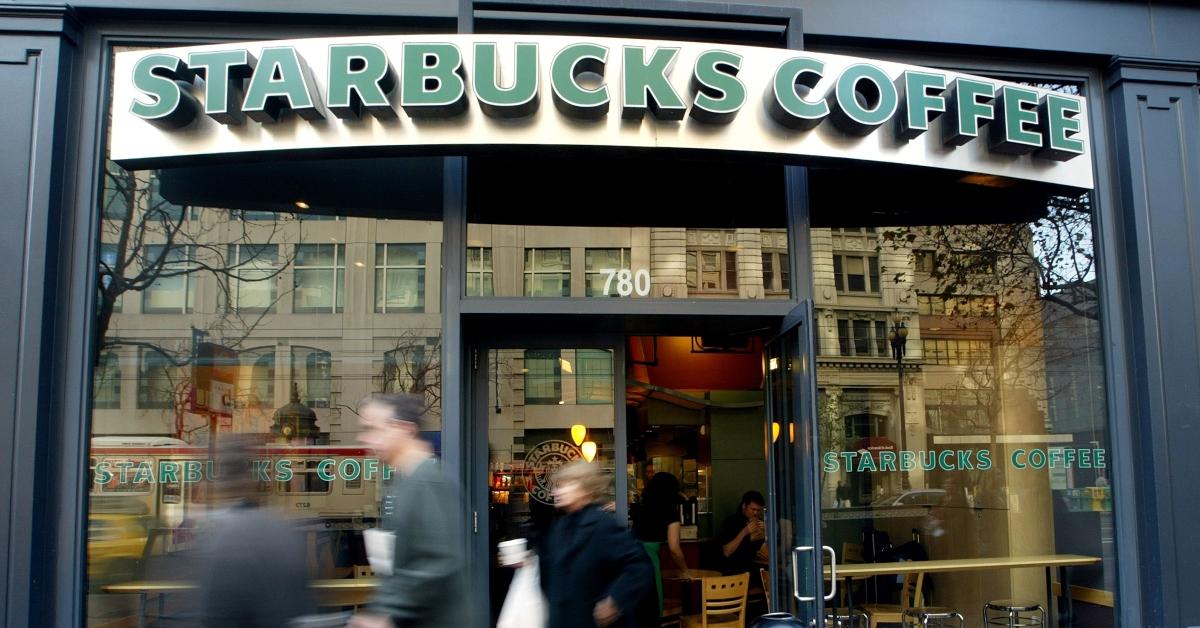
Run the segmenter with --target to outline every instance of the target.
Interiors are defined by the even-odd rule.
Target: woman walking
[[[541,544],[539,552],[540,583],[545,594],[548,608],[548,625],[557,628],[592,628],[596,626],[622,628],[648,627],[657,625],[658,612],[655,602],[652,569],[645,551],[612,515],[604,511],[601,504],[609,481],[596,464],[576,461],[561,468],[555,476],[554,498],[556,508],[563,514],[552,523]]]

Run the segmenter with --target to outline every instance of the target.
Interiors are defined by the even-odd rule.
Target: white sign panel
[[[489,35],[405,35],[256,42],[125,52],[116,56],[111,145],[111,158],[129,167],[155,167],[213,159],[257,159],[306,152],[412,152],[507,145],[558,145],[713,151],[775,155],[798,164],[809,158],[832,158],[922,166],[1086,188],[1093,187],[1088,113],[1082,97],[977,76],[856,57],[779,49],[686,42],[585,37]]]

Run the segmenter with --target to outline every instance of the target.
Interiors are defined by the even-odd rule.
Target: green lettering
[[[357,480],[362,472],[362,466],[360,462],[353,458],[345,458],[338,464],[338,473],[345,482]]]
[[[563,114],[578,119],[595,120],[603,118],[608,112],[610,101],[607,86],[602,82],[596,88],[587,88],[580,85],[579,77],[587,72],[603,77],[608,53],[608,48],[599,45],[588,43],[580,43],[565,47],[556,54],[551,67],[551,84],[555,106]]]
[[[946,110],[946,102],[942,94],[946,86],[946,76],[942,74],[905,70],[895,82],[901,109],[897,118],[898,126],[897,137],[906,140],[912,140],[929,129],[929,123]]]
[[[335,460],[331,458],[326,458],[319,462],[316,468],[317,476],[322,480],[328,482],[334,481],[335,477],[330,470],[335,464]]]
[[[743,59],[741,55],[723,50],[709,50],[700,54],[697,58],[691,81],[691,88],[694,93],[693,104],[689,116],[697,121],[712,124],[726,124],[732,120],[745,103],[747,95],[745,86],[737,77]]]
[[[829,451],[823,454],[823,472],[830,473],[838,471],[838,461],[836,452]]]
[[[293,46],[265,47],[249,82],[242,108],[246,115],[259,122],[265,123],[277,121],[283,112],[290,109],[306,120],[322,119],[324,115],[309,68]]]
[[[1034,153],[1036,157],[1059,161],[1066,161],[1082,154],[1086,148],[1082,137],[1076,137],[1081,129],[1082,102],[1077,98],[1056,94],[1047,94],[1039,105],[1039,120],[1041,133],[1045,140],[1045,147]]]
[[[993,118],[993,107],[991,103],[995,93],[995,86],[990,82],[964,78],[958,78],[953,81],[948,91],[947,106],[947,114],[944,118],[942,138],[945,145],[960,146],[977,137],[982,124]]]
[[[411,118],[442,118],[456,116],[465,112],[468,105],[461,54],[457,46],[449,43],[404,43],[403,48],[403,62],[401,98],[401,105]]]
[[[989,139],[991,151],[1015,155],[1027,154],[1042,146],[1042,135],[1037,131],[1038,119],[1038,92],[1031,89],[1009,85],[1003,85],[996,97],[996,122],[990,125]]]
[[[196,74],[203,78],[205,83],[204,113],[217,122],[223,124],[241,124],[244,120],[244,116],[238,106],[241,101],[242,82],[250,76],[258,61],[245,49],[191,52],[188,57],[188,64]]]
[[[179,480],[178,476],[179,464],[172,461],[160,461],[159,478],[159,483],[177,483]]]
[[[334,44],[329,47],[328,63],[327,108],[340,119],[361,119],[364,109],[379,120],[392,120],[398,117],[388,97],[397,84],[395,73],[384,50],[375,44]]]
[[[294,475],[292,467],[292,461],[287,459],[281,459],[275,463],[275,470],[276,480],[280,482],[289,482],[293,479]]]
[[[646,49],[640,46],[623,46],[622,119],[640,120],[648,109],[657,120],[679,121],[683,118],[687,108],[666,76],[671,72],[680,48],[666,47],[656,48],[648,62],[645,57]]]
[[[502,118],[517,118],[532,114],[539,107],[539,48],[537,43],[515,43],[513,75],[510,87],[502,87],[497,43],[491,42],[477,42],[474,46],[474,66],[473,87],[481,108],[487,116]]]
[[[830,112],[828,103],[822,99],[811,101],[804,98],[799,90],[804,90],[805,94],[816,86],[823,76],[825,62],[809,57],[796,57],[784,61],[775,72],[766,101],[768,112],[775,121],[786,127],[797,130],[809,130],[821,122]]]
[[[883,69],[871,64],[859,63],[845,68],[839,77],[834,90],[827,98],[831,109],[830,118],[842,132],[854,135],[867,135],[894,115],[898,107],[898,96],[895,85]]]
[[[193,82],[195,75],[180,58],[166,54],[151,54],[138,59],[132,71],[133,86],[146,96],[150,97],[149,101],[135,98],[131,104],[130,110],[132,114],[162,128],[179,128],[193,122],[199,110],[199,103],[186,88]]]

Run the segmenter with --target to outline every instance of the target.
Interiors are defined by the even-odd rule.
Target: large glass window
[[[148,274],[154,278],[143,291],[142,311],[146,313],[189,313],[195,308],[196,280],[195,247],[183,246],[152,245],[145,248],[143,258],[142,273]]]
[[[569,363],[565,361],[558,350],[526,350],[524,354],[524,399],[526,405],[553,405],[563,403],[563,375],[564,365],[570,368]]]
[[[426,249],[424,244],[376,244],[375,249],[375,311],[380,313],[397,312],[423,312],[425,300],[425,269]]]
[[[234,269],[230,290],[231,305],[233,309],[248,312],[268,312],[276,310],[277,293],[275,278],[280,273],[277,244],[237,244],[229,247],[229,259]]]
[[[340,244],[301,244],[296,247],[294,274],[295,288],[293,306],[294,312],[341,312],[344,305],[344,275],[345,267],[344,246]]]
[[[1041,195],[957,182],[942,180],[944,199],[927,208],[908,201],[893,212],[884,196],[871,196],[853,208],[819,197],[813,205],[812,258],[817,325],[823,543],[866,562],[972,559],[981,562],[980,570],[925,573],[924,603],[955,608],[970,617],[989,599],[1016,598],[1035,600],[1054,612],[1045,567],[1005,569],[998,562],[1009,558],[1069,560],[1077,621],[1096,626],[1114,625],[1110,607],[1080,601],[1110,600],[1115,586],[1109,448],[1090,197],[1068,190]],[[856,602],[898,603],[897,575],[869,581],[848,582]],[[929,185],[912,180],[894,191],[904,197],[906,186]],[[861,187],[887,187],[861,178]],[[904,351],[898,363],[892,346]]]
[[[492,249],[485,247],[468,247],[467,252],[467,276],[466,295],[471,296],[494,296],[495,292],[494,285],[492,253]]]
[[[524,295],[537,297],[571,296],[571,256],[570,249],[562,248],[547,248],[537,249],[529,248],[525,250],[524,279]]]
[[[586,296],[592,297],[601,296],[621,296],[623,291],[627,296],[634,290],[629,249],[623,248],[590,248],[585,250],[585,268]]]
[[[386,464],[359,443],[358,401],[374,393],[399,392],[421,396],[428,419],[427,438],[440,450],[441,408],[441,316],[425,304],[440,304],[442,159],[384,159],[248,164],[129,172],[112,163],[106,170],[96,272],[97,312],[92,384],[87,625],[133,625],[154,620],[156,610],[139,619],[136,599],[104,591],[107,585],[146,580],[186,580],[194,571],[192,557],[231,500],[209,485],[208,461],[229,437],[258,441],[266,479],[257,477],[251,498],[283,520],[305,526],[311,578],[344,578],[366,563],[361,532],[379,525]],[[190,617],[196,613],[187,594],[166,598],[161,617]],[[365,183],[357,198],[338,182],[351,174]],[[296,199],[305,199],[306,211],[298,216]]]
[[[470,157],[465,293],[469,296],[688,299],[780,299],[792,296],[783,168],[763,163],[574,155],[569,158],[539,158],[534,149],[529,154],[503,157],[475,156]],[[522,197],[518,212],[506,190],[538,190]],[[580,184],[579,172],[597,173],[599,184]],[[687,185],[662,185],[665,180],[694,182]],[[490,277],[490,291],[483,287]]]

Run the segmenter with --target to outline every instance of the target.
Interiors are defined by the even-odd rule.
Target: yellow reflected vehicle
[[[142,517],[126,514],[93,513],[89,515],[87,552],[88,556],[88,578],[91,583],[106,583],[133,580],[139,577],[143,555],[147,540],[147,533]]]

